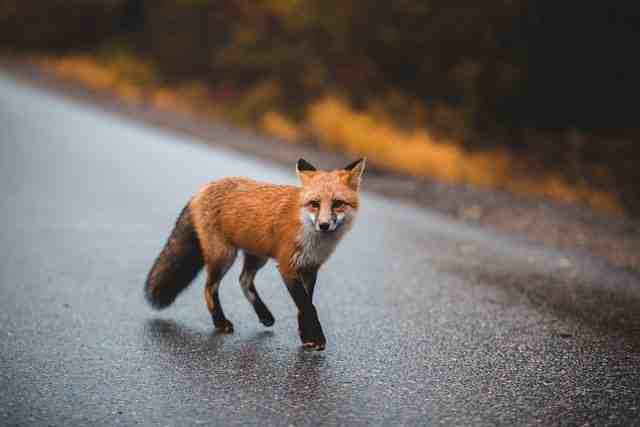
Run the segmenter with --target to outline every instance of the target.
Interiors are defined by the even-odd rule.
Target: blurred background
[[[356,0],[226,0],[1,0],[0,5],[0,48],[4,57],[25,60],[96,89],[112,92],[128,100],[254,129],[293,144],[310,143],[352,155],[367,155],[375,166],[413,175],[590,205],[596,209],[636,216],[640,215],[640,152],[637,110],[639,63],[640,2],[563,2],[539,0],[402,0],[383,2]]]

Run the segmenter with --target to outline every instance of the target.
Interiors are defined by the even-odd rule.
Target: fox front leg
[[[304,347],[321,351],[325,349],[326,343],[326,339],[319,320],[316,309],[312,302],[313,292],[316,280],[316,271],[312,272],[307,272],[296,275],[296,277],[284,277],[287,288],[298,309],[298,317],[299,333]]]
[[[313,303],[313,295],[317,277],[317,270],[313,270],[311,271],[305,271],[299,273],[300,280],[309,300]],[[298,328],[300,336],[304,346],[314,348],[316,347],[312,344],[306,344],[310,340],[306,338],[312,338],[310,342],[314,342],[313,337],[319,334],[318,333],[314,334],[305,333],[305,327],[309,330],[309,325],[305,324],[305,318],[299,310],[298,317]],[[322,344],[326,343],[322,329],[316,311],[317,327]],[[324,346],[319,349],[317,350],[322,350]]]

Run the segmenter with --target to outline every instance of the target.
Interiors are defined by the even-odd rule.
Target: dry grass
[[[387,122],[377,119],[371,114],[356,112],[344,102],[334,97],[328,97],[310,106],[307,121],[311,130],[322,143],[339,150],[359,155],[366,155],[375,163],[390,169],[418,176],[426,176],[453,183],[467,183],[486,188],[498,188],[524,195],[545,196],[567,202],[585,202],[598,209],[610,212],[622,212],[621,204],[613,195],[590,188],[583,184],[571,183],[559,173],[548,173],[533,171],[523,160],[503,149],[470,152],[464,149],[455,141],[436,138],[425,129],[410,132],[401,130]]]
[[[486,188],[497,188],[524,195],[545,196],[568,202],[586,203],[600,210],[617,213],[622,212],[620,201],[612,194],[591,188],[584,183],[571,183],[559,173],[542,172],[531,169],[524,160],[505,150],[495,149],[488,151],[466,151],[456,140],[436,139],[428,129],[404,130],[374,112],[357,112],[337,96],[328,96],[307,107],[305,118],[297,123],[279,112],[273,110],[273,101],[280,95],[277,86],[269,82],[258,86],[226,105],[215,102],[208,87],[199,82],[191,82],[172,87],[162,86],[150,64],[125,54],[107,56],[72,56],[57,58],[42,58],[37,61],[46,69],[96,89],[110,91],[132,102],[146,102],[163,109],[190,113],[210,118],[226,117],[245,125],[249,123],[266,133],[292,143],[311,137],[325,147],[355,155],[365,155],[376,165],[412,175],[429,177],[448,182],[470,184]]]
[[[269,111],[263,115],[260,122],[260,128],[266,133],[290,143],[295,143],[301,139],[302,133],[297,125],[282,114],[274,111]]]
[[[51,71],[64,78],[75,80],[93,89],[108,91],[133,103],[150,103],[159,109],[217,117],[220,117],[219,108],[210,101],[209,90],[207,86],[200,82],[188,82],[173,86],[166,86],[161,84],[155,73],[151,64],[126,54],[119,53],[97,57],[89,55],[78,55],[59,57],[41,57],[36,59],[36,63],[46,70]]]

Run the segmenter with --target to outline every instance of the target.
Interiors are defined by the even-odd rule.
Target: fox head
[[[359,205],[359,189],[366,162],[365,157],[348,165],[343,169],[328,172],[318,170],[304,159],[299,159],[297,163],[297,174],[302,185],[300,199],[303,221],[314,228],[316,232],[325,233],[331,233],[345,226],[349,226],[354,218]]]

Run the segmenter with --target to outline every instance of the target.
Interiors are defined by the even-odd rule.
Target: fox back
[[[259,256],[272,258],[296,265],[314,265],[318,268],[329,257],[339,240],[351,227],[359,206],[359,177],[344,170],[328,172],[305,169],[303,165],[298,167],[298,174],[302,187],[267,184],[243,178],[229,178],[211,183],[203,188],[192,200],[189,205],[204,254],[205,260],[216,256],[220,244],[229,245]]]

